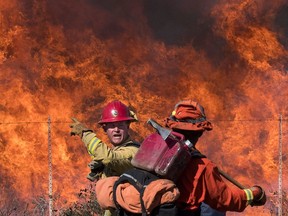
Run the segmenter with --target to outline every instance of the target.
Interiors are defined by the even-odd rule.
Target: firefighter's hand
[[[88,166],[91,170],[91,171],[87,176],[88,179],[93,182],[101,178],[104,168],[104,166],[102,162],[100,161],[96,161],[92,160],[88,165]]]
[[[91,172],[87,175],[87,179],[88,179],[93,182],[97,181],[101,178],[102,174],[102,172],[95,173]]]
[[[73,122],[74,123],[70,124],[71,131],[70,134],[72,136],[76,135],[80,137],[81,139],[83,135],[83,132],[91,131],[92,133],[92,130],[87,128],[85,125],[80,122],[75,118],[71,118]]]
[[[253,199],[250,205],[253,206],[263,206],[266,202],[266,196],[265,192],[260,186],[256,185],[250,188],[250,191],[251,189],[253,195]]]
[[[102,171],[104,168],[104,166],[102,162],[93,160],[88,164],[88,167],[93,171]]]

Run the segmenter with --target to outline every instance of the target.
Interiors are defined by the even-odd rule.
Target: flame
[[[269,191],[276,191],[278,183],[278,146],[280,139],[283,144],[283,178],[287,178],[286,152],[287,108],[286,99],[288,95],[287,88],[287,19],[288,5],[284,0],[280,0],[268,2],[263,0],[207,1],[197,2],[185,1],[177,2],[169,1],[162,3],[158,1],[126,1],[119,4],[115,1],[44,1],[24,1],[0,1],[0,88],[1,92],[0,117],[0,153],[1,193],[0,206],[7,209],[11,203],[22,207],[39,196],[48,194],[48,116],[52,118],[51,129],[51,140],[53,156],[53,194],[60,197],[59,205],[63,206],[65,202],[71,203],[77,199],[77,193],[89,183],[87,179],[89,157],[80,140],[69,135],[69,127],[70,117],[76,117],[95,130],[105,140],[104,134],[96,125],[103,105],[116,97],[136,110],[140,122],[132,125],[132,135],[140,141],[152,130],[144,123],[151,117],[160,121],[170,114],[175,104],[180,100],[190,98],[195,99],[205,107],[206,115],[214,125],[214,130],[203,135],[197,145],[208,157],[239,181],[248,186],[259,184]],[[253,215],[260,208],[247,208],[242,215]],[[264,215],[271,215],[269,203],[261,209]],[[284,117],[281,126],[279,119],[280,114]],[[283,181],[283,187],[287,188],[287,183]],[[282,126],[283,134],[279,133]]]

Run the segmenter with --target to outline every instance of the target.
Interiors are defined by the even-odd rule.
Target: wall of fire
[[[279,142],[280,136],[283,144],[283,177],[287,179],[287,140],[288,54],[288,5],[286,0],[269,1],[261,0],[237,0],[171,1],[155,1],[108,0],[104,1],[94,0],[64,0],[60,1],[50,0],[14,0],[6,1],[0,0],[0,195],[0,208],[15,205],[21,208],[37,197],[47,193],[48,175],[48,155],[47,118],[51,116],[51,139],[53,151],[53,167],[54,195],[60,197],[59,205],[75,201],[77,192],[88,184],[85,178],[88,171],[87,165],[89,158],[80,140],[69,135],[70,117],[77,117],[95,130],[105,140],[103,133],[96,124],[104,104],[113,99],[120,99],[136,111],[140,121],[132,125],[132,136],[140,140],[152,131],[145,123],[151,117],[162,123],[178,101],[189,98],[194,99],[204,106],[207,116],[214,125],[213,131],[205,134],[197,145],[207,156],[244,185],[261,184],[271,192],[271,202],[263,210],[263,215],[268,215],[270,206],[275,206],[272,202],[273,192],[278,189]],[[279,125],[279,114],[282,114],[282,131]],[[250,208],[243,214],[251,215],[254,210]],[[283,188],[287,189],[287,183],[283,180]]]

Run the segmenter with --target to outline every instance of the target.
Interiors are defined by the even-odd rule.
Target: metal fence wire
[[[9,201],[14,200],[18,197],[17,201],[21,207],[23,193],[28,200],[32,200],[48,193],[45,211],[51,216],[55,210],[64,202],[69,203],[71,197],[75,197],[78,191],[86,185],[85,180],[81,181],[87,173],[87,161],[89,157],[79,139],[69,136],[69,121],[54,121],[49,115],[46,121],[28,121],[0,122],[0,173],[1,177],[0,182],[1,190],[0,209],[7,208]],[[278,118],[270,119],[211,119],[213,130],[203,134],[196,146],[210,159],[244,185],[253,185],[256,180],[267,187],[270,198],[267,207],[275,215],[285,215],[287,202],[287,180],[288,170],[287,163],[288,119],[279,114]],[[146,129],[138,124],[139,130]],[[93,122],[84,122],[89,125]],[[137,127],[133,130],[137,133]],[[65,201],[60,199],[64,197]]]

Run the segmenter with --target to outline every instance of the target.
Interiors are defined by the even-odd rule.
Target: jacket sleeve
[[[100,139],[96,135],[95,133],[89,132],[85,132],[82,139],[86,147],[88,152],[92,158],[92,159],[97,161],[101,161],[105,166],[104,172],[105,176],[120,175],[128,169],[132,168],[131,160],[134,156],[138,150],[139,146],[135,145],[130,145],[134,143],[131,141],[123,144],[112,149]]]
[[[204,188],[205,194],[205,202],[211,207],[220,211],[234,211],[241,212],[247,207],[248,203],[246,192],[244,190],[228,186],[223,180],[219,172],[217,167],[211,162],[207,165],[201,180]]]
[[[219,211],[233,211],[240,212],[244,210],[249,203],[250,199],[253,199],[249,193],[249,189],[242,190],[235,187],[229,187],[220,175],[218,169],[215,164],[206,158],[192,158],[185,169],[181,176],[177,182],[177,186],[180,192],[180,196],[177,202],[179,208],[189,211],[193,211],[197,210],[202,202],[204,202],[213,208]]]
[[[99,161],[105,160],[108,162],[109,160],[130,159],[135,155],[138,149],[139,148],[135,145],[126,145],[126,143],[123,144],[112,149],[100,139],[97,137],[95,133],[91,132],[85,132],[83,136],[82,140],[84,143],[90,156],[95,160]]]

